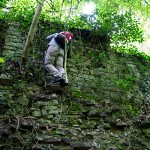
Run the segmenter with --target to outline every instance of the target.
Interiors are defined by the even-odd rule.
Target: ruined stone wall
[[[67,69],[68,73],[69,83],[69,87],[74,96],[81,98],[85,98],[99,102],[106,101],[106,99],[109,103],[113,102],[117,105],[123,104],[125,100],[128,104],[127,110],[131,107],[138,104],[139,105],[142,103],[149,103],[150,95],[149,93],[150,89],[150,83],[149,85],[150,79],[149,75],[150,73],[149,66],[149,62],[145,62],[142,57],[129,55],[128,54],[118,53],[112,50],[107,49],[103,49],[103,47],[99,47],[89,43],[83,43],[83,41],[78,39],[77,41],[75,38],[72,49],[73,51],[71,59],[68,59]],[[19,24],[14,23],[10,23],[7,30],[6,35],[4,48],[3,55],[9,56],[14,59],[21,57],[23,48],[24,40],[25,39],[19,29],[20,28]],[[43,70],[40,70],[42,74],[34,75],[37,76],[36,80],[43,80]],[[39,72],[38,71],[38,68],[43,69],[43,67],[40,67],[40,64],[35,65],[33,70],[37,69],[35,72]],[[41,49],[41,43],[39,48],[39,45],[35,39],[36,46],[35,44],[34,48],[36,49],[38,48]],[[133,109],[129,110],[134,113],[137,112]],[[44,42],[43,46],[44,48],[46,44]],[[42,56],[44,59],[44,51]],[[41,39],[40,41],[45,40]],[[47,35],[43,36],[43,38]],[[135,103],[138,101],[139,103]],[[137,106],[138,108],[141,106]]]
[[[115,51],[103,49],[96,53],[94,50],[93,54],[98,55],[92,58],[88,57],[88,55],[89,49],[92,51],[92,46],[91,48],[87,49],[84,49],[84,53],[80,52],[80,47],[79,42],[76,43],[74,43],[74,45],[79,47],[79,48],[75,47],[78,51],[69,61],[68,64],[68,72],[71,84],[74,90],[80,91],[82,96],[82,91],[84,94],[84,92],[88,95],[89,93],[95,95],[96,93],[98,101],[99,100],[103,100],[116,101],[129,100],[134,101],[139,100],[148,101],[150,95],[149,90],[150,92],[150,87],[149,83],[150,79],[147,74],[150,74],[149,63],[143,61],[141,57],[120,53],[115,52]],[[79,56],[77,53],[80,53]],[[98,61],[97,59],[98,56]]]
[[[8,25],[8,27],[6,31],[5,32],[5,44],[3,50],[3,55],[7,57],[5,58],[11,58],[15,59],[16,58],[20,58],[22,54],[23,50],[24,41],[24,37],[22,36],[19,23],[8,23],[7,27]]]
[[[0,121],[0,148],[12,150],[21,149],[27,149],[41,150],[45,149],[54,150],[103,150],[123,150],[127,149],[131,150],[150,149],[149,140],[150,136],[150,118],[149,114],[150,110],[150,75],[150,64],[141,57],[118,53],[109,49],[104,49],[100,46],[94,47],[93,44],[87,43],[83,43],[82,40],[74,40],[72,57],[68,59],[67,66],[69,84],[63,91],[61,95],[44,88],[44,84],[39,84],[37,83],[43,79],[43,68],[39,69],[41,64],[30,63],[29,72],[24,78],[14,67],[12,71],[11,68],[4,70],[3,77],[0,81],[5,81],[5,84],[0,85],[1,110]],[[12,52],[18,51],[20,46],[16,47],[12,40]],[[9,45],[6,40],[5,49]],[[4,76],[6,70],[7,74]],[[11,76],[8,78],[8,74]]]

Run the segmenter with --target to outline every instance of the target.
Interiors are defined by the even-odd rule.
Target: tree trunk
[[[28,59],[28,57],[31,45],[32,45],[33,40],[36,29],[39,19],[43,4],[45,0],[42,0],[38,1],[37,7],[32,21],[28,35],[26,41],[23,52],[22,60],[22,64],[25,65],[27,63]]]

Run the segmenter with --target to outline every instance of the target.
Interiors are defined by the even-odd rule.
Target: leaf
[[[0,57],[0,63],[4,63],[6,61],[4,59]]]

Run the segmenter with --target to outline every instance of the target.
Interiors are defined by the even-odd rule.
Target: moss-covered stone
[[[144,149],[150,149],[149,144],[149,117],[150,105],[149,98],[150,83],[149,72],[150,74],[149,62],[143,59],[139,59],[135,56],[125,55],[121,55],[112,50],[102,50],[99,45],[95,45],[95,51],[92,44],[83,42],[83,40],[75,40],[73,46],[73,53],[72,58],[68,60],[67,68],[69,81],[69,85],[58,96],[54,91],[44,88],[43,80],[45,79],[44,75],[43,60],[39,62],[39,59],[44,57],[44,52],[40,51],[41,47],[44,47],[45,43],[39,44],[37,41],[42,41],[41,37],[38,37],[34,48],[38,50],[34,57],[35,61],[29,62],[26,74],[23,74],[22,70],[17,70],[12,61],[8,61],[0,66],[3,73],[10,74],[12,82],[6,86],[0,85],[0,139],[0,148],[12,150],[15,149],[65,149],[82,149],[122,150],[129,149],[133,150]],[[6,38],[5,50],[6,55],[9,51],[12,56],[20,56],[22,47],[21,42],[23,38],[18,30],[19,26],[17,25],[15,30],[10,27],[11,33]],[[34,56],[30,55],[30,59]],[[2,72],[0,75],[3,76]]]

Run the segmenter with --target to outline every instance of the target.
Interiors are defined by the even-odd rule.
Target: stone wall
[[[21,54],[22,56],[24,42],[24,38],[21,33],[20,29],[20,25],[16,23],[9,23],[8,26],[8,28],[5,34],[6,34],[5,37],[5,43],[3,51],[3,55],[7,57],[8,58],[20,58]]]
[[[96,62],[96,56],[94,61],[90,58],[85,57],[84,53],[76,52],[80,53],[76,59],[77,54],[73,56],[69,62],[68,63],[68,72],[71,84],[71,85],[74,89],[75,90],[79,91],[84,92],[88,95],[88,93],[92,93],[97,95],[98,93],[98,100],[102,100],[107,99],[110,101],[117,101],[122,99],[123,100],[132,99],[133,101],[137,99],[140,100],[148,100],[150,95],[149,96],[150,87],[149,83],[150,79],[147,75],[150,74],[149,66],[149,62],[147,63],[143,61],[141,57],[129,55],[121,53],[117,53],[114,51],[103,50],[99,52],[92,52],[96,55],[103,56],[99,58],[98,58],[100,63]],[[87,55],[88,55],[88,51],[90,50],[86,49],[83,51],[87,51]],[[145,89],[145,91],[143,94],[143,89]],[[77,44],[79,44],[78,41]]]
[[[7,72],[6,77],[9,84],[0,85],[1,110],[0,121],[1,122],[0,129],[0,148],[12,150],[15,149],[27,149],[41,150],[45,149],[60,150],[113,150],[123,150],[127,149],[131,150],[150,149],[149,140],[150,136],[150,118],[149,114],[150,110],[150,75],[150,63],[139,56],[134,56],[116,52],[109,49],[104,49],[100,46],[94,46],[90,43],[86,43],[81,40],[74,40],[72,57],[68,59],[67,68],[69,81],[69,85],[64,89],[59,89],[63,91],[60,95],[44,87],[44,84],[38,84],[43,78],[43,69],[40,64],[34,62],[30,63],[26,77],[19,73],[15,66],[12,68],[7,66],[6,69],[2,68],[3,72]],[[12,46],[13,52],[16,46]],[[0,81],[6,81],[6,79],[1,79]],[[6,43],[5,47],[7,47],[7,39]],[[8,73],[10,76],[8,79]]]

